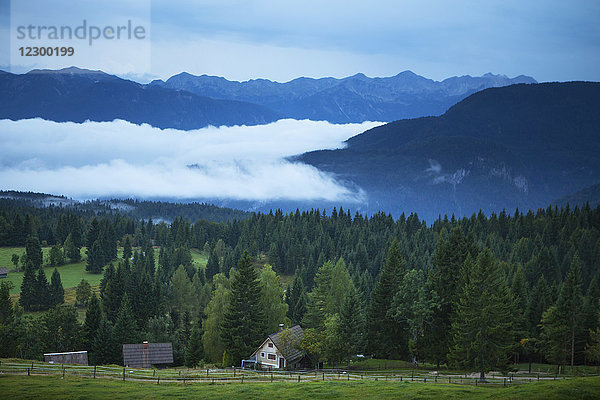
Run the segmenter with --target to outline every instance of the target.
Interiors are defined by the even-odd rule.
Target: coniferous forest
[[[44,352],[88,350],[91,364],[122,364],[121,344],[142,342],[173,342],[175,364],[193,366],[208,363],[239,366],[281,322],[288,326],[299,324],[306,330],[301,346],[315,364],[344,365],[356,354],[478,371],[509,370],[514,363],[541,362],[564,366],[599,364],[600,345],[599,305],[600,297],[600,208],[551,208],[525,212],[513,210],[487,216],[480,212],[468,218],[441,217],[429,225],[414,214],[397,218],[381,213],[366,217],[343,209],[317,210],[284,214],[279,210],[228,222],[190,221],[177,217],[171,223],[136,220],[112,211],[101,212],[56,206],[36,208],[18,200],[0,200],[0,246],[23,246],[26,253],[13,266],[24,271],[19,299],[10,296],[10,282],[0,280],[0,357],[40,359]],[[64,306],[64,291],[58,271],[61,264],[83,260],[89,272],[103,275],[99,288],[77,287],[78,305],[85,305],[84,315],[79,315],[76,306]],[[190,249],[197,249],[207,257],[206,268],[195,268]],[[50,247],[49,257],[43,257],[41,246]]]

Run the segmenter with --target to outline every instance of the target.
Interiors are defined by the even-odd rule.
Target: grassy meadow
[[[93,288],[98,286],[104,274],[94,274],[90,273],[85,270],[86,262],[86,247],[81,249],[82,259],[79,263],[70,263],[57,267],[60,274],[62,283],[65,290],[65,302],[68,304],[73,304],[75,300],[75,288],[80,282],[83,279],[87,280]],[[0,247],[0,266],[8,266],[9,272],[7,280],[13,283],[13,287],[10,292],[13,297],[13,301],[17,299],[20,292],[20,288],[23,277],[23,272],[14,272],[14,265],[11,261],[12,254],[22,255],[26,252],[24,247]],[[209,256],[197,249],[192,249],[191,254],[195,268],[205,268]],[[44,267],[49,282],[54,269],[53,267]],[[44,260],[50,250],[50,247],[43,247]],[[155,249],[155,259],[158,263],[158,253],[159,249]],[[122,257],[122,248],[118,249],[118,258]]]
[[[335,381],[295,383],[247,383],[215,384],[207,383],[177,384],[126,382],[118,380],[83,378],[67,376],[63,379],[60,375],[55,376],[0,375],[0,393],[10,399],[99,399],[110,398],[114,399],[129,398],[151,399],[174,398],[233,399],[239,398],[250,399],[297,399],[301,398],[320,399],[439,399],[542,399],[546,400],[559,399],[600,399],[600,377],[576,378],[559,381],[537,382],[516,385],[505,388],[501,386],[471,386],[409,382],[353,382]]]

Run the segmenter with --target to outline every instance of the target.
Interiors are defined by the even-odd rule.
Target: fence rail
[[[376,371],[336,370],[274,371],[235,368],[219,369],[172,369],[164,370],[128,368],[112,366],[89,366],[43,363],[39,362],[23,363],[0,362],[0,374],[76,376],[78,377],[114,379],[129,381],[157,383],[252,383],[289,382],[342,381],[377,381],[400,382],[418,382],[432,384],[493,385],[506,386],[536,381],[547,380],[567,379],[572,376],[561,376],[545,374],[529,375],[489,375],[484,383],[472,375],[442,374],[429,373],[425,371]]]

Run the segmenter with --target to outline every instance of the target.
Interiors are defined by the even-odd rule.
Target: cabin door
[[[281,369],[285,368],[285,359],[282,357],[280,357],[279,362],[279,368]]]

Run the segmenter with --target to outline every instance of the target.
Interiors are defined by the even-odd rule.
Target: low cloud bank
[[[338,125],[322,121],[281,120],[271,124],[258,126],[212,127],[191,131],[155,128],[148,125],[136,125],[119,119],[111,122],[59,123],[36,119],[18,121],[0,120],[0,188],[7,190],[35,191],[68,195],[79,199],[110,196],[122,197],[195,199],[210,198],[245,200],[291,200],[364,201],[363,193],[340,184],[334,177],[306,164],[286,161],[285,157],[313,150],[342,148],[344,140],[379,124],[374,122]]]

